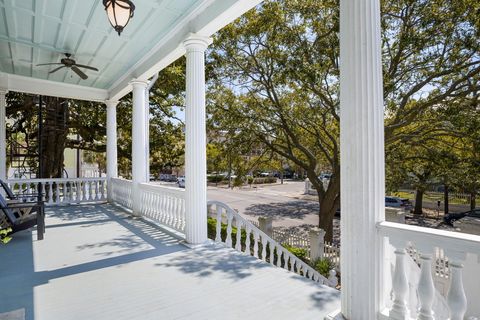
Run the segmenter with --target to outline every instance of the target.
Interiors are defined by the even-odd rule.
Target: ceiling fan
[[[81,78],[85,81],[88,77],[84,72],[79,69],[79,67],[91,70],[98,71],[98,69],[97,68],[85,65],[77,64],[75,60],[71,59],[71,54],[67,53],[65,53],[66,58],[62,58],[59,63],[51,63],[37,64],[37,66],[56,65],[61,65],[60,67],[56,68],[49,72],[49,73],[53,73],[63,68],[69,68],[73,71]]]

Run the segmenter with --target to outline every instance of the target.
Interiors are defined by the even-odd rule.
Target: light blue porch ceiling
[[[136,7],[133,18],[119,37],[109,23],[101,0],[0,0],[0,87],[8,90],[97,101],[102,101],[106,99],[118,100],[131,90],[130,81],[135,78],[142,80],[146,80],[184,54],[183,41],[192,33],[208,38],[223,27],[263,0],[133,0]],[[97,67],[99,72],[82,69],[90,78],[82,80],[70,70],[65,68],[53,74],[48,74],[55,66],[35,66],[42,63],[59,62],[65,53],[70,53],[77,63]]]
[[[0,0],[0,71],[7,73],[98,88],[107,89],[128,70],[183,19],[204,4],[205,0],[134,0],[136,7],[133,18],[119,38],[109,23],[101,0]],[[59,62],[66,52],[71,53],[77,63],[95,66],[101,71],[82,70],[90,77],[86,80],[82,80],[70,70],[65,68],[53,74],[47,73],[57,66],[35,66],[40,63]]]

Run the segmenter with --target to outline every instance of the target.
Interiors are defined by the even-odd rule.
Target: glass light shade
[[[109,21],[112,26],[118,33],[120,35],[123,30],[128,23],[130,19],[133,15],[135,8],[134,4],[128,0],[102,0],[105,7]]]

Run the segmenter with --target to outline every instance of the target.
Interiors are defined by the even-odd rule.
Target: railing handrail
[[[173,194],[180,197],[184,197],[185,195],[185,190],[183,189],[168,186],[164,185],[150,183],[146,182],[148,183],[140,183],[139,185],[142,190],[151,191],[155,192],[156,191],[160,190],[167,193]]]
[[[406,239],[415,243],[429,241],[429,243],[433,243],[437,246],[447,250],[469,252],[477,252],[480,245],[480,236],[476,235],[449,231],[416,226],[384,221],[377,224],[377,227],[381,235],[391,237]]]
[[[16,184],[25,183],[35,183],[56,182],[73,182],[94,181],[105,181],[108,179],[105,177],[88,177],[83,178],[52,178],[30,179],[7,179],[6,182],[9,183],[18,183]]]
[[[248,226],[251,231],[257,233],[263,241],[263,239],[266,239],[267,243],[273,243],[275,248],[281,248],[283,255],[288,255],[289,259],[295,260],[298,264],[299,263],[304,271],[309,274],[311,279],[315,279],[320,282],[327,285],[334,287],[336,285],[332,282],[306,263],[297,257],[292,253],[286,249],[279,243],[273,239],[260,229],[248,220],[244,218],[237,212],[224,203],[217,201],[212,200],[207,202],[207,206],[213,205],[222,207],[233,215],[234,219],[237,219],[241,221],[242,225]]]

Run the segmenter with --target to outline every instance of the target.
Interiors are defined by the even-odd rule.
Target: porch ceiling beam
[[[135,65],[121,78],[110,89],[110,100],[118,100],[128,93],[132,90],[130,83],[131,79],[147,80],[185,54],[185,49],[182,44],[184,39],[192,32],[202,36],[209,37],[220,29],[240,16],[261,2],[263,0],[209,0],[204,3],[203,7],[196,12],[189,19],[185,19],[185,23],[181,24],[170,32],[170,36],[165,37],[164,40],[157,44],[154,49]]]
[[[50,96],[82,100],[103,102],[108,99],[109,94],[107,90],[94,88],[59,82],[33,78],[3,73],[0,73],[0,87],[11,91]]]

